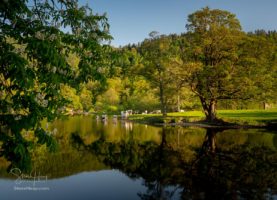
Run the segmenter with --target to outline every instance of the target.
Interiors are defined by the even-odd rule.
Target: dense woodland
[[[134,44],[121,47],[114,47],[109,44],[113,37],[109,34],[109,24],[106,15],[95,14],[88,6],[80,6],[77,1],[65,1],[61,0],[51,1],[38,1],[10,0],[0,3],[0,120],[1,132],[0,139],[3,143],[1,153],[5,158],[16,160],[16,164],[27,162],[31,159],[25,152],[34,144],[22,136],[22,131],[31,131],[38,139],[38,143],[45,144],[51,149],[55,146],[52,138],[41,126],[40,121],[46,118],[50,121],[55,119],[58,115],[72,111],[88,111],[102,113],[118,113],[123,110],[131,109],[139,112],[160,110],[164,116],[170,111],[190,110],[195,109],[203,110],[208,121],[216,120],[216,109],[260,108],[267,105],[276,103],[277,73],[277,32],[258,30],[251,33],[245,33],[235,15],[227,11],[205,8],[189,15],[183,34],[162,35],[154,31],[150,33],[148,38],[138,44]]]
[[[242,31],[238,20],[229,12],[205,8],[189,16],[189,21],[187,25],[187,32],[182,34],[162,35],[154,31],[149,34],[149,38],[138,44],[133,44],[118,48],[112,48],[112,53],[115,57],[106,75],[106,84],[102,85],[97,81],[91,81],[82,85],[78,91],[65,85],[63,89],[71,101],[70,107],[75,110],[82,109],[95,112],[117,113],[122,110],[131,109],[140,113],[146,110],[151,111],[160,110],[164,115],[168,112],[184,110],[199,110],[203,109],[205,113],[214,113],[216,109],[263,109],[276,105],[276,97],[277,35],[276,31],[270,31],[258,30],[254,32],[246,33]]]

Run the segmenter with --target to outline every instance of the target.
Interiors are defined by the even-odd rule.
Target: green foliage
[[[17,168],[19,168],[25,171],[30,171],[31,167],[31,158],[29,152],[28,147],[33,145],[29,142],[25,141],[25,140],[10,136],[2,134],[0,136],[0,140],[4,142],[1,146],[0,156],[4,156],[7,160],[12,161],[8,169]]]
[[[156,90],[158,94],[160,102],[161,109],[163,114],[166,115],[168,108],[172,95],[178,93],[177,90],[179,90],[183,83],[183,79],[182,75],[183,70],[182,68],[183,64],[180,58],[179,46],[175,45],[173,38],[162,36],[156,36],[156,35],[150,39],[144,41],[139,48],[139,50],[143,57],[143,67],[140,72],[142,76],[144,76]],[[152,36],[154,35],[150,33]]]
[[[160,109],[165,116],[168,111],[174,111],[182,109],[196,109],[202,106],[207,119],[212,120],[216,118],[217,104],[221,108],[225,104],[230,103],[229,107],[240,108],[249,106],[244,100],[252,99],[253,104],[276,103],[277,73],[277,32],[258,31],[247,34],[241,31],[240,23],[234,14],[227,11],[205,8],[189,15],[187,27],[188,32],[181,35],[160,35],[156,32],[150,33],[150,38],[137,45],[128,45],[122,48],[112,48],[105,42],[112,39],[109,33],[109,26],[106,16],[96,14],[87,6],[78,6],[78,0],[66,1],[59,0],[49,1],[36,1],[11,0],[0,3],[0,126],[1,154],[12,161],[12,165],[20,166],[29,162],[28,150],[33,144],[27,138],[22,136],[23,131],[33,131],[40,144],[45,143],[51,150],[55,149],[52,145],[51,137],[44,132],[40,122],[44,119],[50,121],[56,118],[64,106],[71,110],[94,110],[98,112],[118,113],[122,110],[130,109],[141,112],[146,110],[151,111]],[[219,116],[226,117],[219,112]],[[195,99],[200,97],[200,102]],[[201,118],[203,114],[196,116]]]
[[[271,40],[272,33],[265,34],[267,33],[262,34],[258,31],[255,33],[249,33],[242,43],[241,48],[242,53],[239,58],[240,64],[248,71],[242,71],[242,76],[248,77],[249,81],[253,81],[251,89],[248,87],[246,92],[255,100],[259,102],[276,102],[276,96],[275,94],[276,90],[275,86],[276,78],[277,66],[276,47],[276,41]]]
[[[274,81],[271,74],[267,73],[274,62],[272,55],[274,51],[269,44],[264,38],[256,37],[260,40],[256,40],[255,36],[248,36],[241,31],[240,23],[233,14],[225,11],[214,9],[205,8],[190,15],[189,14],[187,27],[190,46],[188,52],[190,55],[190,60],[195,63],[195,71],[191,76],[189,81],[192,89],[199,97],[207,119],[211,121],[216,119],[215,111],[218,101],[232,99],[250,99],[262,93],[267,95]],[[276,68],[273,73],[275,73]]]
[[[57,143],[55,139],[44,130],[41,128],[37,128],[39,129],[36,129],[34,133],[38,140],[37,143],[40,144],[46,144],[46,145],[50,152],[52,152],[56,151],[57,147]]]
[[[76,89],[73,88],[67,85],[62,85],[61,88],[60,92],[64,99],[65,99],[69,102],[65,105],[68,107],[75,110],[78,110],[83,108],[81,103],[80,100],[80,95],[79,97],[76,93]]]
[[[8,153],[3,155],[16,164],[29,161],[28,150],[29,143],[21,135],[22,130],[40,130],[40,121],[45,118],[50,121],[56,117],[59,111],[66,101],[60,92],[61,87],[61,83],[76,86],[81,82],[89,80],[105,82],[106,69],[110,64],[108,59],[110,48],[103,43],[111,38],[108,32],[109,26],[105,15],[95,15],[90,8],[86,6],[79,7],[76,0],[70,1],[54,0],[56,1],[35,1],[12,0],[8,1],[3,1],[0,6],[0,100],[0,120],[1,132],[3,144],[1,148]],[[36,134],[40,143],[46,142],[47,146],[52,147],[49,143],[49,138],[42,139],[41,134]],[[14,148],[19,156],[9,154]],[[10,146],[6,145],[8,143],[12,144]],[[22,155],[26,155],[26,159]]]
[[[92,93],[85,87],[83,87],[80,92],[80,104],[81,102],[83,109],[86,111],[90,111],[88,110],[92,109],[93,106],[92,101]]]
[[[135,111],[137,111],[142,112],[146,110],[150,110],[151,111],[159,108],[159,103],[158,99],[152,89],[149,82],[147,82],[144,78],[138,77],[130,84],[130,82],[125,79],[125,85],[128,92],[124,94],[126,95],[125,96],[121,95],[121,101],[124,109],[128,110],[131,109]]]
[[[107,90],[97,97],[97,99],[95,107],[95,111],[100,112],[102,111],[107,112],[115,111],[118,109],[116,108],[119,104],[120,100],[119,92],[121,89],[121,80],[117,78],[113,79],[109,79],[107,82],[108,86]]]
[[[203,108],[207,118],[216,118],[216,108],[222,109],[261,108],[262,104],[270,103],[274,105],[276,101],[276,64],[276,33],[260,31],[253,33],[244,33],[237,18],[231,12],[214,9],[205,8],[189,15],[187,27],[188,32],[181,35],[160,35],[156,32],[149,33],[150,38],[137,45],[128,45],[122,48],[114,49],[114,62],[111,71],[112,79],[120,78],[120,82],[116,91],[110,82],[105,89],[117,99],[111,103],[119,109],[131,109],[139,111],[152,111],[158,109],[165,113],[169,111],[179,111],[183,109],[196,109]],[[109,107],[106,102],[101,101],[102,96],[97,103],[97,108]],[[106,94],[105,99],[112,101],[112,96]]]

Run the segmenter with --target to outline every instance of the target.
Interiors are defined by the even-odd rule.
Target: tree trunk
[[[213,122],[217,119],[216,116],[216,102],[215,100],[211,100],[209,105],[208,114],[207,121],[212,122]]]
[[[167,116],[167,110],[165,101],[163,87],[162,83],[160,83],[160,87],[159,88],[160,92],[160,96],[161,110],[162,114],[164,117]]]
[[[263,102],[263,109],[265,110],[269,108],[269,104],[265,102]]]
[[[212,99],[210,100],[209,104],[207,104],[206,99],[202,97],[200,97],[201,103],[204,110],[204,112],[206,117],[206,121],[211,122],[215,122],[217,120],[216,115],[216,100]]]
[[[177,109],[179,113],[180,111],[180,96],[178,91],[177,100]]]

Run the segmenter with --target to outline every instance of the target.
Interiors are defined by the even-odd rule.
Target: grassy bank
[[[277,122],[277,109],[272,109],[268,110],[220,110],[216,113],[218,117],[226,122],[233,123],[240,125],[246,125],[263,126],[273,122]],[[129,119],[133,121],[144,123],[152,124],[159,123],[168,123],[191,122],[195,122],[200,121],[205,119],[204,113],[201,111],[186,111],[188,112],[176,113],[168,113],[168,116],[164,118],[161,114],[149,114],[145,115],[139,114],[130,116]]]

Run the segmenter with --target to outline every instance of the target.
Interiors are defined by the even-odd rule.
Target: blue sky
[[[187,16],[195,11],[207,6],[211,8],[215,8],[227,10],[235,14],[240,21],[244,31],[252,31],[258,29],[273,30],[277,30],[277,0],[89,0],[81,0],[82,4],[88,2],[94,11],[100,14],[106,12],[109,19],[111,36],[115,37],[111,44],[115,46],[124,45],[131,43],[136,43],[144,40],[151,31],[157,31],[162,34],[179,33],[186,31],[185,26],[187,20]]]

